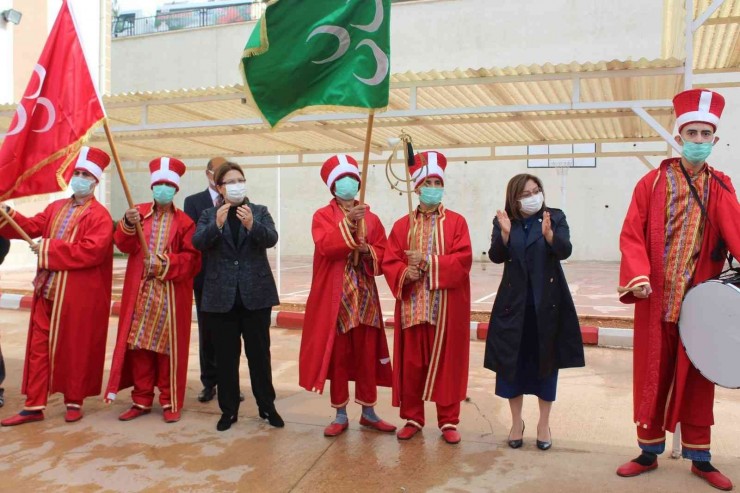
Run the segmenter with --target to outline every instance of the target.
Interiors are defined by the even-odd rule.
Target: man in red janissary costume
[[[377,401],[377,386],[391,387],[392,374],[380,303],[374,277],[382,274],[381,267],[387,242],[385,231],[378,217],[370,211],[368,206],[355,201],[361,179],[357,163],[351,156],[341,154],[329,158],[322,167],[321,176],[334,198],[313,215],[312,234],[315,245],[311,291],[308,298],[301,344],[299,372],[300,385],[307,390],[323,392],[326,379],[330,380],[331,405],[336,409],[336,418],[324,430],[324,436],[338,436],[348,428],[347,405],[349,401],[349,381],[355,381],[355,401],[362,406],[361,425],[385,432],[393,432],[397,428],[379,418],[373,409]],[[363,233],[357,232],[361,220],[365,225]],[[355,264],[355,251],[360,255]]]
[[[67,409],[65,416],[67,422],[79,421],[83,417],[82,406],[85,397],[98,395],[101,391],[111,296],[113,254],[112,220],[108,210],[94,197],[94,190],[111,158],[98,148],[82,147],[76,161],[70,185],[74,196],[52,202],[43,211],[30,219],[11,209],[9,214],[29,236],[43,238],[32,247],[38,258],[23,375],[22,392],[27,395],[24,409],[18,414],[0,422],[5,427],[43,420],[49,393],[61,392]],[[10,238],[18,238],[19,234],[0,217],[0,235]]]
[[[179,421],[185,394],[192,314],[193,280],[200,268],[200,253],[192,244],[195,224],[186,213],[175,207],[172,201],[179,188],[180,180],[186,169],[184,163],[172,157],[159,157],[149,163],[153,202],[140,204],[126,211],[124,218],[119,222],[114,235],[115,244],[128,258],[121,303],[121,311],[106,398],[112,400],[119,390],[133,386],[132,394],[133,406],[118,417],[122,421],[129,421],[151,412],[155,385],[159,390],[159,402],[163,409],[163,420],[169,423]],[[148,255],[144,255],[135,225],[140,223],[148,245]]]
[[[425,425],[424,402],[431,401],[436,403],[438,425],[446,442],[454,445],[462,440],[456,426],[459,422],[460,402],[465,399],[468,379],[469,345],[471,245],[467,223],[461,215],[445,208],[442,203],[446,157],[439,152],[429,151],[416,154],[414,166],[409,169],[420,203],[410,219],[408,214],[396,221],[390,234],[383,269],[388,283],[396,299],[394,322],[394,350],[393,405],[400,407],[400,416],[408,422],[397,434],[398,440],[409,440]]]
[[[623,303],[635,303],[634,357],[633,380],[634,418],[641,455],[618,468],[617,474],[624,477],[635,476],[657,468],[657,455],[665,450],[665,431],[674,432],[680,422],[683,457],[692,460],[692,472],[718,489],[732,490],[732,482],[710,464],[710,428],[713,423],[714,384],[702,376],[689,360],[678,335],[678,324],[683,298],[689,288],[719,274],[723,267],[728,247],[733,256],[740,255],[740,205],[729,177],[709,166],[706,161],[718,139],[715,134],[724,105],[724,98],[713,91],[692,88],[679,94],[673,99],[679,135],[674,138],[682,147],[682,157],[664,160],[658,169],[652,170],[638,182],[621,231],[620,299]]]

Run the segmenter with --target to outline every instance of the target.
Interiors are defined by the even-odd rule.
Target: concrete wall
[[[489,0],[441,0],[397,5],[392,6],[391,40],[392,44],[391,72],[500,67],[532,64],[582,62],[619,59],[659,58],[662,32],[662,1],[625,0],[615,3],[586,0],[544,0],[521,2],[496,2]],[[241,53],[255,23],[245,23],[117,39],[112,42],[112,93],[230,85],[242,82],[238,67]]]

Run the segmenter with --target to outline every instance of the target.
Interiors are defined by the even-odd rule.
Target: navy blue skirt
[[[526,308],[522,338],[519,354],[516,374],[514,380],[508,380],[497,375],[496,382],[495,394],[503,398],[510,399],[525,394],[534,395],[545,401],[555,401],[556,396],[558,372],[556,369],[550,376],[539,378],[539,364],[537,324],[535,306],[528,304]]]

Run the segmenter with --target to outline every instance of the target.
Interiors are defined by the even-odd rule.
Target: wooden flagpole
[[[365,142],[361,175],[360,193],[359,200],[360,205],[364,204],[368,169],[369,156],[374,118],[374,109],[372,109],[368,115],[368,119]],[[364,239],[364,233],[365,223],[363,218],[358,224],[358,239]],[[359,261],[359,250],[355,250],[354,255],[354,262],[356,266]]]
[[[7,212],[6,213],[5,207],[0,207],[0,213],[5,220],[16,230],[23,240],[27,241],[30,245],[34,245],[35,243],[33,240]]]
[[[124,173],[112,136],[108,123],[107,118],[104,121],[104,128],[108,142],[112,152],[113,157],[118,173],[129,207],[130,209],[135,207]],[[148,246],[140,223],[136,223],[136,229],[141,245],[143,255],[144,253],[144,258],[147,258],[149,254]]]

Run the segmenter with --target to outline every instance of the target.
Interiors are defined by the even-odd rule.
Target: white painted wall
[[[393,5],[391,24],[391,72],[501,67],[531,64],[583,62],[618,59],[659,58],[662,30],[662,1],[624,0],[617,2],[595,2],[591,0],[545,0],[514,2],[483,0],[440,0],[435,1]],[[238,68],[240,56],[255,23],[246,23],[115,39],[112,44],[112,92],[151,91],[236,84],[242,81]]]

